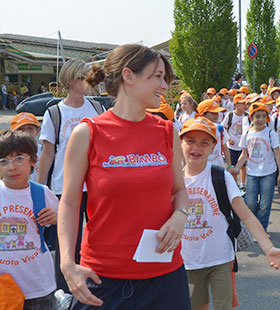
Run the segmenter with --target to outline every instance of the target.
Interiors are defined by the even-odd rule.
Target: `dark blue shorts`
[[[229,148],[231,160],[231,163],[234,167],[237,163],[238,159],[240,156],[242,152],[243,151],[238,151],[230,149]],[[245,164],[242,166],[246,166],[246,162]]]
[[[184,266],[182,266],[175,271],[165,275],[147,279],[136,280],[116,279],[100,277],[103,284],[97,285],[89,278],[87,282],[88,287],[93,294],[104,301],[103,305],[99,307],[82,304],[75,299],[73,299],[70,309],[73,310],[91,310],[95,309],[106,310],[168,310],[172,309],[181,310],[191,310],[187,278]]]

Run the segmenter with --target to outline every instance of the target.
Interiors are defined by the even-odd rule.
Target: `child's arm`
[[[280,155],[279,147],[278,147],[274,149],[273,150],[274,154],[276,163],[278,168],[278,171],[280,172]],[[280,185],[280,173],[279,172],[277,180],[277,185]]]
[[[240,170],[240,169],[244,164],[247,160],[248,156],[248,153],[246,148],[244,148],[243,147],[242,152],[235,167],[235,168],[237,171]]]
[[[260,223],[254,215],[249,209],[244,202],[243,198],[239,197],[235,197],[232,201],[231,205],[233,209],[237,214],[243,223],[253,235],[266,255],[267,258],[270,263],[270,266],[276,268],[274,269],[279,269],[280,265],[280,249],[274,247],[272,243],[268,237],[265,231]]]
[[[44,140],[43,143],[43,149],[40,157],[38,173],[37,182],[43,184],[44,184],[47,177],[50,169],[54,160],[55,154],[55,145],[51,143],[46,140]]]
[[[226,161],[229,167],[230,165],[231,167],[231,159],[229,150],[226,144],[223,145],[223,150]],[[232,167],[227,170],[232,174],[234,174],[234,168]]]
[[[45,208],[39,211],[41,212],[38,213],[38,217],[37,219],[38,223],[42,226],[49,225],[56,225],[57,223],[57,214],[50,208]]]

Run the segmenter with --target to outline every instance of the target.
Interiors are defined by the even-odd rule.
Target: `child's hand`
[[[238,170],[233,167],[232,167],[228,169],[228,172],[232,175],[238,175]]]
[[[280,250],[279,248],[271,247],[266,254],[268,261],[270,262],[270,266],[275,268],[277,270],[279,269],[280,263]]]
[[[38,213],[38,217],[37,220],[40,225],[43,226],[47,225],[52,224],[56,225],[57,223],[57,214],[50,208],[44,208]]]
[[[235,144],[233,140],[231,139],[228,140],[228,141],[230,145],[234,145]]]

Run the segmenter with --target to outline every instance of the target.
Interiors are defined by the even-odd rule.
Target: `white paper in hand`
[[[139,243],[133,258],[133,260],[135,260],[138,262],[171,262],[172,260],[173,255],[174,251],[173,251],[169,253],[166,251],[165,252],[161,254],[156,252],[156,249],[159,243],[157,239],[157,235],[159,231],[160,230],[153,230],[145,229],[142,235]]]

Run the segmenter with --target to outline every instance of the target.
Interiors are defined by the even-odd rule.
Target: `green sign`
[[[35,65],[24,63],[18,63],[17,66],[18,66],[18,70],[21,71],[42,71],[42,65]]]

